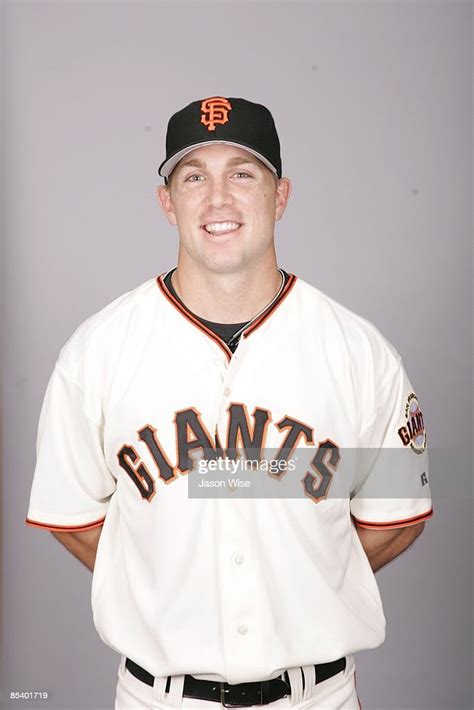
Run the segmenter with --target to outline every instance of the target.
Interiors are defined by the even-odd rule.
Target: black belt
[[[291,694],[291,690],[287,671],[280,677],[264,681],[243,683],[232,685],[225,682],[214,681],[195,678],[191,675],[184,675],[183,697],[219,702],[226,707],[247,707],[253,705],[264,705],[275,701]],[[316,684],[326,680],[346,668],[346,658],[344,657],[332,662],[315,665],[316,675]],[[154,676],[130,659],[126,658],[125,666],[135,677],[150,686],[154,686]],[[167,677],[165,692],[169,692],[171,677]],[[303,686],[304,690],[304,674],[302,674]]]

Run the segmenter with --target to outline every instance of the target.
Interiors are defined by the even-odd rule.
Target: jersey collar
[[[218,345],[225,353],[229,362],[233,353],[224,341],[220,337],[201,322],[186,306],[176,299],[167,287],[164,281],[166,277],[175,267],[163,273],[156,277],[156,282],[160,290],[169,303],[173,306],[190,322]],[[283,288],[277,297],[271,301],[267,307],[248,323],[242,333],[241,337],[247,337],[261,326],[280,305],[292,289],[296,281],[297,277],[293,274],[289,274],[288,280]]]

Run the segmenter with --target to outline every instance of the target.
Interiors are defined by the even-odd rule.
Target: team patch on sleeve
[[[427,437],[424,425],[423,415],[416,395],[413,391],[408,396],[404,413],[406,423],[398,429],[398,434],[404,446],[410,446],[413,451],[417,454],[421,454],[426,450],[427,444]]]

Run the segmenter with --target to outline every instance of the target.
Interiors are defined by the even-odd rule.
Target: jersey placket
[[[266,615],[262,600],[262,581],[260,576],[255,535],[255,500],[237,498],[226,492],[226,497],[214,497],[215,525],[215,536],[212,543],[215,548],[216,575],[219,584],[221,640],[225,664],[225,679],[231,684],[260,679],[268,674],[263,641]],[[217,436],[224,453],[228,443],[229,405],[242,403],[239,386],[241,368],[246,366],[248,348],[254,346],[253,332],[262,326],[266,327],[268,319],[290,292],[297,278],[291,274],[288,280],[269,305],[252,319],[241,332],[237,347],[233,353],[221,338],[169,292],[161,275],[157,280],[160,289],[167,300],[190,322],[201,331],[214,354],[203,358],[203,367],[208,369],[204,374],[209,377],[213,387],[212,418],[209,422],[208,432],[213,438]]]
[[[231,497],[233,489],[226,488],[226,497],[216,500],[216,540],[221,604],[223,644],[226,663],[226,676],[229,683],[238,683],[248,680],[249,666],[255,673],[255,678],[259,678],[259,668],[263,669],[262,612],[259,608],[259,598],[258,571],[252,536],[253,523],[252,519],[253,501]],[[246,350],[252,345],[242,336],[235,351],[230,359],[223,353],[218,367],[221,381],[220,397],[217,416],[217,429],[221,445],[225,448],[227,444],[228,408],[232,401],[239,401],[239,394],[234,395],[234,386],[239,370],[244,364]]]

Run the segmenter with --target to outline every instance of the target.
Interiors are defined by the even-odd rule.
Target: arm
[[[98,544],[102,530],[101,526],[89,530],[78,532],[52,532],[53,536],[57,539],[76,557],[82,562],[93,572]]]
[[[408,526],[391,530],[376,530],[368,529],[355,525],[359,538],[365,551],[374,572],[376,571],[399,555],[408,548],[421,533],[426,523],[422,522],[415,525]]]

